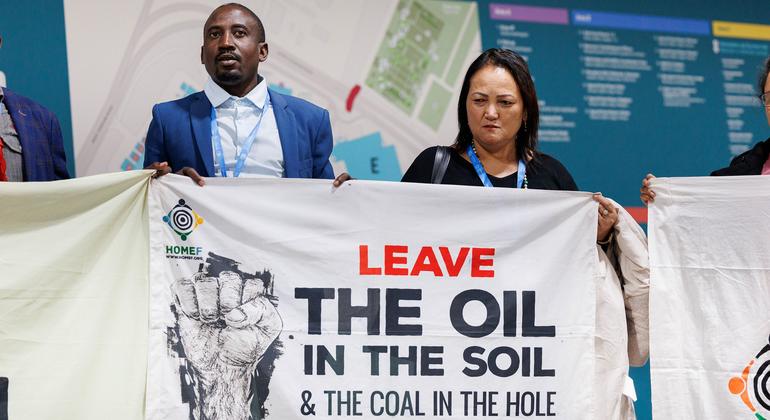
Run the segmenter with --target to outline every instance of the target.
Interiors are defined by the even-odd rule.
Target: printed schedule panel
[[[479,1],[483,48],[499,47],[513,49],[527,58],[536,83],[541,115],[540,148],[564,162],[582,190],[601,191],[626,206],[640,206],[638,191],[641,179],[648,171],[660,176],[699,176],[728,165],[730,159],[770,136],[770,130],[756,92],[757,79],[763,62],[770,52],[770,8],[765,0],[732,2],[656,1],[644,2],[544,1],[525,3]]]

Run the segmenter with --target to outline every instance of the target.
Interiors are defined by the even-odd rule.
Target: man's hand
[[[349,173],[345,172],[343,172],[343,173],[336,177],[333,182],[333,187],[337,188],[339,187],[345,182],[353,179]]]
[[[651,180],[656,177],[652,174],[648,174],[642,181],[642,186],[640,189],[640,198],[646,207],[650,203],[654,201],[655,195],[654,191],[650,188]]]
[[[152,177],[157,178],[173,171],[167,162],[154,162],[143,169],[149,169],[156,170]]]
[[[203,177],[199,175],[195,169],[191,167],[185,167],[180,170],[175,174],[186,176],[192,179],[192,181],[201,187],[205,185],[205,182]]]
[[[264,295],[264,287],[260,279],[242,280],[241,276],[234,272],[224,271],[218,277],[208,277],[203,273],[199,273],[190,278],[179,279],[173,286],[176,300],[180,338],[186,357],[191,364],[200,382],[200,392],[196,392],[200,409],[200,418],[248,418],[250,385],[256,364],[281,331],[282,321],[275,307]]]

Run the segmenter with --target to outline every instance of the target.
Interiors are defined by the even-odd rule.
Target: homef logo
[[[762,348],[746,365],[740,375],[733,376],[728,383],[728,388],[731,393],[738,396],[746,407],[750,410],[756,419],[760,420],[764,420],[768,419],[767,414],[770,410],[770,392],[768,392],[768,382],[770,379],[770,343]],[[753,378],[753,382],[750,378],[753,367],[755,370]]]
[[[184,241],[191,235],[194,230],[204,222],[204,219],[188,206],[183,199],[180,199],[177,204],[161,219]]]

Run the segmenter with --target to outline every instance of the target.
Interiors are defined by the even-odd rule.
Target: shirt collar
[[[209,77],[204,88],[204,93],[215,108],[218,108],[231,98],[236,99],[240,98],[231,95]],[[259,84],[243,97],[261,110],[265,103],[265,100],[268,94],[266,81],[263,77]]]

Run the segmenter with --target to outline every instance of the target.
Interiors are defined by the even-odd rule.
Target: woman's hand
[[[592,198],[598,202],[598,219],[597,242],[603,242],[607,241],[614,227],[618,220],[618,209],[613,205],[611,201],[601,195],[601,193],[595,193]]]
[[[656,177],[652,174],[648,174],[642,181],[642,186],[640,189],[640,198],[646,207],[650,203],[654,201],[655,193],[650,188],[651,180]]]
[[[347,172],[343,172],[343,173],[336,177],[333,182],[333,187],[337,188],[339,187],[345,182],[354,179]]]

